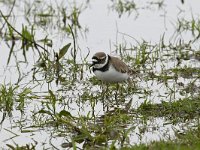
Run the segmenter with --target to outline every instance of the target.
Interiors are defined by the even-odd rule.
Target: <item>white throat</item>
[[[108,55],[106,55],[106,58],[104,63],[102,64],[96,64],[92,67],[99,69],[104,67],[108,62]],[[92,60],[95,61],[97,60]]]

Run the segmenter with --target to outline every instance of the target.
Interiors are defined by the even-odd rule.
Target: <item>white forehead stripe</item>
[[[94,59],[91,60],[94,62],[98,62],[98,60]]]

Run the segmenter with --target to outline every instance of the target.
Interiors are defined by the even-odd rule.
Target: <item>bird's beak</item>
[[[92,64],[88,67],[90,68],[94,66],[95,64],[93,61]]]

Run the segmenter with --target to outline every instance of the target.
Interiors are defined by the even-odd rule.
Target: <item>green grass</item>
[[[19,17],[11,13],[8,15],[1,12],[1,15],[3,24],[1,37],[10,50],[7,58],[8,72],[14,59],[15,68],[19,77],[17,83],[3,84],[0,85],[0,110],[3,114],[1,125],[8,116],[10,120],[20,118],[18,121],[14,120],[11,126],[18,129],[21,134],[29,132],[35,134],[40,129],[44,131],[51,132],[50,138],[62,138],[63,144],[63,148],[78,148],[79,143],[83,143],[83,148],[88,149],[143,149],[153,150],[162,149],[198,149],[200,146],[200,129],[199,124],[200,112],[199,69],[194,67],[180,67],[184,61],[188,61],[192,58],[199,60],[198,44],[200,24],[198,19],[187,20],[179,18],[174,34],[170,40],[165,39],[164,32],[159,42],[153,44],[144,40],[140,41],[126,34],[120,33],[123,37],[122,43],[116,41],[116,47],[115,52],[120,55],[123,59],[135,72],[137,77],[126,83],[121,83],[118,89],[116,84],[105,85],[94,76],[92,77],[89,68],[89,55],[91,50],[88,48],[87,54],[84,47],[79,47],[80,40],[86,40],[79,37],[85,37],[86,31],[80,21],[81,13],[89,6],[90,0],[80,5],[75,3],[64,6],[58,3],[55,7],[51,2],[47,4],[42,1],[35,1],[30,4],[26,1],[25,8],[25,14],[22,16],[28,21],[20,26],[23,28],[16,28],[11,18]],[[187,129],[180,133],[174,129],[175,138],[166,140],[154,141],[149,143],[133,145],[130,141],[131,135],[136,132],[138,126],[139,130],[138,136],[142,137],[148,130],[148,122],[158,118],[162,118],[170,125],[186,124]],[[165,1],[145,3],[144,7],[139,8],[136,2],[132,2],[120,0],[118,1],[112,1],[111,7],[121,16],[127,13],[130,15],[134,12],[138,15],[138,10],[152,9],[156,5],[159,9],[165,7]],[[149,83],[146,87],[147,82],[157,84],[165,89],[171,97],[162,97],[162,101],[158,104],[152,103],[150,99],[154,92]],[[7,145],[9,149],[35,149],[37,142],[41,144],[39,140],[34,143],[28,143],[23,146],[19,146],[18,143]],[[192,33],[192,39],[188,42],[183,40],[180,36],[183,32]],[[64,41],[60,47],[55,47],[55,43],[57,39]],[[173,61],[175,66],[170,69],[166,69],[166,65]],[[177,93],[181,94],[184,98],[178,99],[172,98]],[[40,31],[45,36],[40,39],[36,39]],[[129,45],[126,39],[127,37],[133,40]],[[33,55],[33,63],[29,62],[30,55]],[[13,8],[18,9],[19,4],[13,4]],[[137,104],[140,100],[144,101],[139,107]],[[16,111],[21,113],[21,116],[15,116]],[[5,130],[12,132],[12,129],[5,127]],[[155,70],[156,67],[160,67],[160,71]],[[158,128],[154,123],[152,128]],[[132,109],[135,104],[138,108]],[[137,102],[134,97],[139,97]],[[53,29],[57,33],[51,33]],[[184,79],[178,82],[180,77]],[[18,58],[19,54],[24,57]],[[190,83],[183,82],[185,79]],[[29,106],[34,108],[29,109]]]
[[[15,87],[11,85],[8,86],[4,85],[0,85],[0,110],[3,112],[5,112],[9,114],[9,116],[12,112],[14,106],[15,98],[15,90],[19,87]]]
[[[199,126],[195,129],[193,129],[189,130],[182,134],[177,135],[177,138],[173,140],[169,140],[165,141],[161,140],[162,141],[157,141],[151,142],[147,144],[141,144],[129,147],[122,148],[122,150],[157,150],[169,150],[167,149],[174,150],[199,150],[200,146],[200,126]]]
[[[170,120],[175,121],[175,122],[180,121],[180,119],[184,120],[188,120],[192,119],[197,118],[200,116],[200,97],[195,97],[197,98],[189,98],[181,99],[176,101],[170,102],[166,102],[162,101],[162,103],[158,104],[151,104],[151,103],[146,101],[142,104],[139,107],[136,111],[138,113],[145,116],[161,117],[165,117]]]

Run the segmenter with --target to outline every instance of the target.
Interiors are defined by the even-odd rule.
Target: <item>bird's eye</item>
[[[101,59],[98,59],[99,62],[103,62],[105,60]]]

